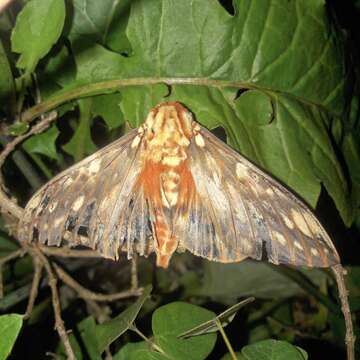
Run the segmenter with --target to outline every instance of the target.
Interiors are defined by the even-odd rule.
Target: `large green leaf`
[[[35,153],[44,155],[52,159],[57,160],[58,156],[55,144],[57,138],[59,134],[59,130],[57,129],[56,125],[54,125],[43,133],[34,136],[30,138],[23,143],[23,147],[27,152],[31,153]]]
[[[120,93],[115,93],[111,94],[107,94],[95,96],[93,97],[92,110],[93,115],[95,116],[97,115],[102,117],[106,124],[109,130],[116,128],[122,125],[124,121],[122,114],[120,111],[121,95]]]
[[[105,0],[101,1],[75,0],[71,3],[73,18],[69,29],[69,34],[73,41],[82,40],[84,37],[107,46],[112,49],[121,52],[129,51],[130,45],[125,32],[130,9],[131,0]]]
[[[82,159],[83,157],[92,153],[97,149],[95,145],[92,140],[91,135],[92,113],[91,114],[92,98],[87,98],[78,100],[80,116],[78,125],[76,127],[74,134],[69,142],[64,145],[63,146],[64,151],[73,156],[76,162]]]
[[[9,355],[12,349],[18,335],[22,326],[23,320],[22,315],[14,314],[9,314],[0,316],[0,360],[5,360]]]
[[[46,55],[57,40],[61,34],[65,18],[65,7],[64,0],[30,0],[24,7],[16,19],[16,24],[13,30],[11,39],[12,43],[12,50],[20,55],[16,66],[24,70],[28,73],[32,72],[40,59]]]
[[[209,296],[211,299],[228,304],[233,304],[240,297],[254,296],[257,298],[272,299],[285,298],[299,294],[303,292],[297,284],[275,270],[267,263],[249,260],[245,260],[235,264],[222,264],[206,261],[203,262],[204,270],[204,276],[202,286],[192,290],[191,295]],[[311,276],[311,280],[318,285],[326,276],[322,271],[314,269],[306,272]]]
[[[215,344],[216,338],[216,334],[212,333],[190,337],[186,339],[180,339],[178,336],[191,329],[199,325],[216,317],[214,313],[198,306],[182,302],[175,302],[163,306],[157,309],[154,313],[152,319],[152,327],[155,341],[165,353],[174,359],[181,360],[198,360],[205,359],[212,350]]]
[[[189,85],[173,85],[170,97],[158,85],[122,89],[121,108],[125,118],[136,126],[144,120],[144,115],[154,103],[166,100],[180,100],[193,111],[200,122],[209,128],[222,125],[226,130],[231,145],[285,183],[306,200],[311,206],[315,208],[323,184],[335,202],[344,221],[350,225],[354,216],[347,182],[340,162],[336,155],[340,148],[332,142],[330,134],[333,119],[340,119],[347,108],[348,79],[346,75],[342,39],[330,24],[323,0],[303,1],[271,0],[261,1],[241,0],[233,1],[236,11],[234,16],[228,14],[216,0],[179,1],[161,0],[149,1],[139,0],[132,3],[126,33],[132,48],[132,55],[126,58],[98,44],[94,45],[89,42],[75,57],[77,65],[77,83],[84,83],[123,78],[143,78],[151,80],[169,78],[174,81],[184,77]],[[238,88],[248,90],[238,96]],[[91,20],[95,16],[88,12]]]
[[[274,340],[269,339],[252,344],[246,346],[242,349],[241,353],[246,360],[307,360],[307,355],[305,351],[294,346],[284,341],[280,341]]]

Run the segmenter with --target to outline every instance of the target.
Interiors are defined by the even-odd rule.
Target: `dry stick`
[[[24,315],[24,319],[25,319],[29,318],[32,312],[36,298],[38,294],[38,291],[42,273],[43,267],[43,265],[37,256],[33,256],[32,258],[34,267],[34,272],[33,279],[28,302],[25,314]]]
[[[1,258],[0,259],[0,264],[3,265],[7,262],[18,257],[22,257],[27,251],[25,248],[19,248],[18,250],[14,251],[7,255]]]
[[[50,263],[47,258],[43,255],[39,249],[34,248],[33,250],[35,254],[34,255],[38,257],[45,269],[47,273],[49,280],[49,285],[51,290],[52,296],[52,301],[55,317],[55,327],[57,331],[64,346],[65,351],[68,359],[72,360],[76,360],[73,350],[70,343],[68,335],[65,328],[63,320],[61,316],[61,309],[58,291],[57,286],[57,279],[54,273]]]
[[[355,342],[355,337],[354,335],[352,321],[350,308],[348,300],[348,292],[346,288],[344,276],[346,274],[346,270],[342,267],[341,263],[331,267],[336,279],[342,311],[344,316],[346,328],[346,332],[345,341],[347,349],[347,360],[355,360],[355,352],[354,348]]]
[[[89,290],[85,288],[81,285],[63,270],[59,265],[53,264],[55,270],[59,278],[67,285],[78,293],[80,297],[84,299],[88,299],[96,301],[100,301],[109,302],[130,297],[137,296],[141,295],[142,291],[142,288],[134,289],[130,289],[130,290],[108,295],[96,293]]]

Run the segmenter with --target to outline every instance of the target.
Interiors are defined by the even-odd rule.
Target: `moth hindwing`
[[[248,257],[259,260],[265,257],[272,263],[325,267],[339,263],[339,257],[329,237],[317,219],[304,203],[277,182],[193,120],[191,113],[177,102],[160,104],[151,110],[143,125],[60,174],[40,189],[28,203],[18,229],[18,235],[21,241],[35,241],[52,246],[66,242],[69,246],[83,245],[96,249],[105,257],[117,259],[120,251],[125,251],[130,259],[135,251],[144,257],[155,251],[158,265],[166,268],[172,255],[176,250],[187,250],[199,256],[212,260],[224,262],[236,262]]]

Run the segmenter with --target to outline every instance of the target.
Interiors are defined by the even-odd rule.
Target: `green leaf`
[[[120,126],[124,123],[124,119],[122,113],[120,109],[121,98],[122,98],[120,93],[112,93],[114,94],[109,94],[94,96],[92,106],[92,112],[94,116],[101,116],[107,125],[108,129],[112,130]]]
[[[153,351],[147,350],[139,350],[131,354],[129,358],[125,358],[128,360],[169,360],[169,357],[161,354],[161,353]]]
[[[39,60],[45,56],[56,42],[61,34],[65,18],[65,5],[63,0],[30,0],[24,7],[17,17],[15,26],[12,33],[11,39],[13,52],[21,54],[17,62],[17,67],[21,69],[25,69],[25,72],[29,74],[34,70]]]
[[[307,360],[307,355],[305,351],[294,346],[284,341],[279,341],[270,339],[268,340],[261,341],[254,344],[245,346],[242,350],[241,353],[246,360]]]
[[[11,113],[12,108],[15,103],[15,86],[11,69],[2,41],[0,39],[0,70],[1,68],[0,77],[0,104],[7,113]]]
[[[0,360],[5,360],[9,356],[17,338],[22,326],[23,320],[22,315],[14,314],[8,314],[0,316]]]
[[[57,160],[58,156],[55,143],[60,132],[56,126],[54,125],[44,132],[33,136],[24,142],[22,146],[28,153],[32,153],[44,155],[52,159]]]
[[[93,142],[91,136],[91,131],[92,117],[91,110],[92,102],[91,98],[87,98],[78,100],[79,105],[80,117],[78,126],[77,126],[74,134],[69,142],[62,147],[64,150],[66,152],[74,157],[75,162],[79,161],[87,155],[91,154],[97,150],[96,146]]]
[[[113,357],[113,360],[128,360],[132,357],[136,358],[135,357],[139,351],[140,350],[148,350],[149,346],[149,345],[146,341],[142,341],[140,342],[132,343],[128,343],[121,348]]]
[[[219,360],[233,360],[233,358],[231,354],[229,353],[225,355]],[[237,353],[239,352],[235,353],[237,359],[240,360],[245,360],[245,359],[241,353]]]
[[[345,223],[349,226],[355,217],[348,184],[342,165],[336,154],[340,150],[329,135],[334,117],[343,122],[342,114],[347,113],[349,101],[346,97],[351,75],[346,75],[343,39],[330,24],[324,1],[302,1],[270,0],[262,1],[238,0],[234,2],[236,10],[234,17],[230,15],[214,0],[178,1],[151,1],[139,0],[132,3],[126,34],[132,46],[132,56],[123,57],[99,44],[87,44],[85,50],[76,53],[77,81],[81,83],[124,78],[143,78],[153,80],[164,78],[184,78],[193,85],[175,85],[167,99],[181,101],[194,112],[198,120],[208,127],[223,126],[227,132],[229,143],[243,154],[289,186],[315,208],[323,184],[333,199]],[[137,125],[144,121],[144,115],[155,100],[164,101],[161,91],[154,96],[154,86],[147,85],[137,89],[121,89],[123,97],[121,108],[125,118]],[[181,18],[182,22],[173,22],[173,18]],[[238,88],[246,91],[238,95]],[[143,109],[135,114],[134,108]],[[285,19],[279,23],[278,18]]]
[[[151,292],[152,288],[151,286],[147,286],[144,290],[141,296],[137,300],[137,301],[124,311],[116,317],[109,321],[102,324],[96,325],[96,336],[98,344],[98,348],[101,354],[105,349],[105,348],[131,327],[144,303],[148,298]]]
[[[47,99],[55,91],[70,85],[75,79],[76,74],[75,65],[71,54],[68,48],[64,43],[51,51],[42,62],[42,68],[38,75],[38,81],[41,92],[42,100]],[[57,109],[58,113],[59,109]]]
[[[191,336],[195,336],[218,331],[218,326],[215,322],[219,321],[222,327],[226,327],[230,323],[231,323],[239,309],[245,306],[249,303],[255,300],[255,298],[248,298],[232,306],[217,316],[213,319],[205,322],[193,328],[186,331],[178,336],[180,338],[186,338]]]
[[[274,299],[290,297],[303,292],[297,284],[287,278],[276,271],[268,264],[261,262],[246,260],[236,264],[221,264],[207,261],[203,261],[204,271],[203,286],[195,290],[192,295],[207,296],[216,301],[227,304],[231,304],[235,302],[237,298],[242,297],[254,296],[257,298],[274,298]],[[325,277],[324,273],[318,270],[313,269],[305,273],[311,277],[311,280],[317,284]],[[226,283],[223,279],[227,279]]]
[[[198,360],[205,359],[212,350],[216,341],[216,333],[196,336],[185,339],[180,339],[177,337],[188,330],[214,318],[216,315],[212,312],[195,305],[181,302],[174,302],[156,309],[152,318],[152,327],[155,341],[166,354],[175,359],[180,360]]]
[[[87,351],[88,357],[89,355],[90,360],[102,360],[101,353],[99,350],[97,338],[96,333],[96,324],[94,318],[90,316],[81,321],[77,326],[81,338]]]
[[[129,122],[132,127],[137,127],[142,124],[148,113],[150,109],[156,105],[160,102],[165,101],[165,97],[168,93],[168,88],[163,84],[158,84],[156,85],[144,86],[140,88],[134,86],[130,86],[125,88],[121,90],[123,100],[120,105],[122,112],[126,114],[126,118]]]
[[[126,52],[131,48],[125,32],[130,9],[131,0],[113,1],[115,0],[104,0],[100,2],[95,0],[73,0],[73,17],[69,30],[69,34],[72,40],[77,40],[86,38],[107,46],[112,49],[121,52]]]

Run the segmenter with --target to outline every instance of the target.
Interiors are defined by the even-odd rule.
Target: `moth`
[[[312,267],[328,267],[340,263],[338,254],[327,233],[308,207],[282,185],[224,143],[195,121],[190,111],[178,102],[167,102],[158,105],[150,111],[143,125],[61,173],[41,188],[28,203],[18,229],[18,236],[21,241],[34,241],[52,246],[66,243],[70,246],[83,245],[97,250],[104,258],[118,259],[120,251],[125,251],[130,259],[136,252],[144,257],[155,251],[157,265],[166,269],[174,252],[187,250],[196,255],[211,260],[223,262],[238,262],[246,258],[265,259],[275,264],[302,265]]]

